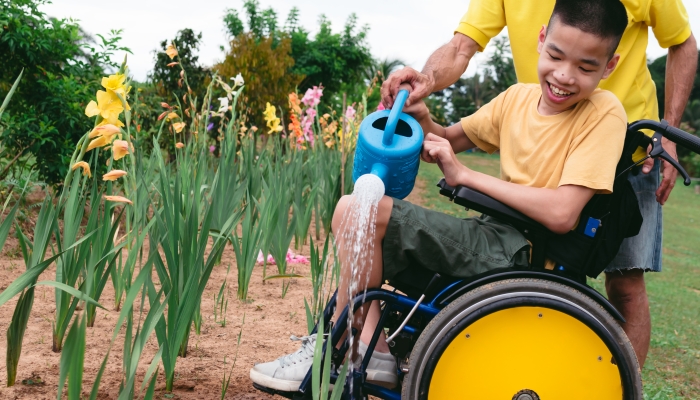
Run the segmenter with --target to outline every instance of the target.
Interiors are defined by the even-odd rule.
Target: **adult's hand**
[[[690,94],[697,69],[698,51],[696,40],[692,33],[684,43],[669,47],[666,69],[665,108],[664,118],[673,126],[678,127]],[[676,181],[678,171],[669,163],[663,160],[662,167],[663,179],[656,193],[657,200],[662,206],[667,201]],[[676,144],[664,138],[662,144],[665,150],[677,161]],[[652,166],[651,160],[646,161],[642,171],[648,174]]]
[[[427,97],[433,92],[434,82],[430,76],[421,73],[410,67],[406,67],[393,73],[382,83],[381,91],[382,103],[386,109],[390,109],[393,105],[400,86],[405,83],[411,86],[410,94],[404,106],[407,107]]]
[[[672,164],[662,159],[661,171],[663,178],[655,193],[657,202],[664,205],[675,185],[678,174],[678,172]],[[674,160],[678,161],[675,143],[665,138],[662,138],[662,145],[664,149]],[[643,173],[647,174],[652,170],[654,163],[654,159],[650,158],[644,162],[642,169]],[[652,150],[650,146],[648,151]]]

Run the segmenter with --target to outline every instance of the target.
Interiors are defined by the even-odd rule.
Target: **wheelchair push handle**
[[[700,138],[675,127],[669,125],[667,121],[640,120],[629,124],[628,131],[637,131],[643,129],[649,129],[655,132],[652,137],[647,140],[652,147],[648,157],[663,159],[673,165],[683,177],[685,186],[689,186],[691,182],[690,176],[678,162],[666,152],[662,145],[662,136],[700,155]]]

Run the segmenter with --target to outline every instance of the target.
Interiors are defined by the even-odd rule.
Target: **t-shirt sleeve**
[[[571,143],[568,155],[562,173],[559,185],[576,185],[591,188],[603,194],[612,192],[616,168],[622,153],[626,131],[626,124],[623,111],[621,116],[614,113],[607,113],[594,122],[580,135]]]
[[[505,13],[503,0],[471,0],[468,9],[467,13],[463,16],[455,33],[461,33],[473,39],[480,46],[479,51],[483,51],[490,39],[499,34],[506,25]]]
[[[688,14],[681,0],[649,0],[650,4],[645,21],[652,29],[657,40],[662,48],[666,48],[683,43],[691,36],[691,29]]]
[[[490,102],[483,106],[472,115],[462,118],[461,123],[463,129],[468,138],[479,148],[491,154],[500,149],[500,128],[503,111],[504,102],[508,92],[513,89],[513,86],[500,94]]]

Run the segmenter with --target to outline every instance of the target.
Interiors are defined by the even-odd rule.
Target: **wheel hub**
[[[513,396],[512,400],[540,400],[540,398],[537,394],[537,393],[533,391],[528,389],[525,389],[518,392]]]

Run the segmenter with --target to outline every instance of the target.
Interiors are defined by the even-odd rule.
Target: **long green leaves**
[[[254,207],[250,202],[246,208],[241,228],[242,234],[240,238],[236,232],[233,233],[232,243],[236,257],[236,261],[238,272],[238,286],[237,295],[240,300],[246,300],[248,295],[248,288],[253,269],[256,263],[262,235],[262,224],[256,223],[256,219]]]

